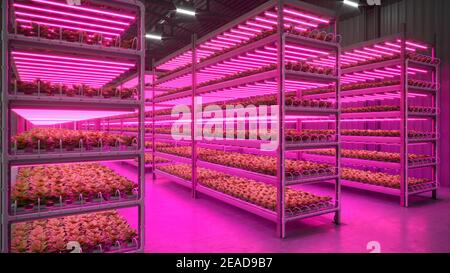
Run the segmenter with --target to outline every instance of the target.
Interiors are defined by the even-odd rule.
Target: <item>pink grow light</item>
[[[101,87],[135,66],[133,63],[99,60],[67,56],[62,56],[19,51],[12,51],[12,55],[19,79],[26,81],[32,81],[39,79],[55,83],[68,84],[86,84],[95,87]]]
[[[29,6],[16,3],[12,5],[17,9],[22,9],[38,11],[53,14],[57,14],[66,16],[70,17],[81,18],[85,19],[90,20],[108,23],[112,24],[116,24],[125,26],[129,26],[131,24],[127,22],[123,22],[115,20],[109,20],[102,18],[95,17],[72,13],[49,9],[41,8],[33,6]]]
[[[101,14],[110,16],[123,18],[131,20],[133,20],[136,18],[133,16],[131,16],[117,13],[109,12],[103,10],[99,10],[91,8],[82,7],[82,6],[73,5],[69,5],[57,2],[50,1],[46,0],[32,0],[33,2],[37,2],[55,6],[82,11],[86,11],[87,12]]]
[[[271,8],[230,29],[215,37],[202,43],[198,47],[204,51],[200,58],[211,56],[214,52],[223,50],[245,42],[265,30],[273,30],[277,23],[277,17],[276,8]],[[293,27],[303,32],[309,28],[316,28],[321,24],[330,24],[329,20],[298,10],[294,6],[287,9],[283,9],[285,13],[284,20],[290,24],[285,24],[285,27]],[[157,66],[157,70],[173,70],[191,63],[192,51],[187,51],[171,59],[164,63]],[[287,52],[287,59],[294,61],[298,60],[300,56],[310,57],[314,58],[318,56],[309,53],[328,55],[329,53],[312,49],[290,46],[291,50]],[[245,60],[263,63],[273,63],[275,59],[264,55],[271,55],[271,53],[267,52],[259,52],[263,55],[252,54],[254,55],[239,56],[238,60]],[[188,56],[190,58],[184,58]]]
[[[106,61],[90,59],[80,58],[75,58],[63,56],[50,55],[46,54],[37,54],[24,52],[14,51],[13,50],[12,54],[15,55],[38,57],[56,59],[57,59],[86,62],[91,63],[95,63],[106,64],[123,66],[128,67],[133,67],[136,65],[131,63],[115,62]]]
[[[93,33],[98,33],[106,35],[114,36],[118,36],[121,34],[119,33],[115,33],[102,31],[91,29],[70,26],[57,24],[49,23],[41,21],[32,20],[20,19],[16,19],[17,22],[30,23],[36,23],[41,25],[45,25],[53,27],[68,29],[83,31]]]
[[[108,26],[95,24],[91,23],[87,23],[79,21],[64,19],[54,17],[50,17],[41,15],[23,12],[16,11],[15,13],[17,17],[27,17],[44,19],[52,21],[55,21],[67,23],[71,24],[82,25],[90,27],[102,28],[112,30],[120,32],[119,33],[124,31],[126,29],[122,28],[112,27]]]

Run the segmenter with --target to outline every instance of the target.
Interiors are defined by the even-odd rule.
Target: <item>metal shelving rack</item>
[[[276,95],[279,113],[278,120],[280,125],[278,133],[280,144],[276,151],[268,154],[277,157],[277,176],[270,176],[202,161],[198,158],[196,147],[214,147],[220,149],[240,147],[244,154],[249,150],[255,150],[262,142],[258,140],[223,140],[205,141],[195,139],[197,121],[192,110],[191,117],[191,138],[182,142],[192,147],[191,159],[159,152],[154,154],[179,163],[192,164],[192,180],[188,181],[156,169],[155,174],[163,176],[175,182],[191,188],[194,198],[199,192],[253,213],[276,223],[278,237],[285,238],[285,227],[287,222],[330,213],[334,214],[334,220],[336,224],[340,223],[340,89],[340,45],[337,36],[337,24],[334,19],[322,20],[332,26],[333,41],[321,41],[310,38],[306,38],[286,32],[284,26],[290,22],[282,20],[286,17],[292,22],[297,22],[302,19],[294,20],[285,14],[285,10],[304,18],[316,18],[321,15],[333,18],[332,12],[298,1],[270,1],[204,37],[198,39],[193,35],[192,44],[174,53],[155,64],[154,74],[156,79],[153,85],[153,111],[158,107],[170,107],[181,104],[193,108],[195,96],[204,96],[208,103],[220,101],[222,97],[248,98],[253,91],[255,95]],[[210,169],[239,177],[243,177],[277,186],[277,211],[272,211],[206,187],[198,183],[196,177],[198,168]],[[334,140],[315,143],[285,143],[285,118],[290,115],[302,117],[312,114],[332,117],[335,121],[336,136]],[[313,178],[303,177],[292,180],[285,177],[285,158],[289,158],[288,153],[301,154],[303,150],[326,148],[326,146],[337,150],[334,160],[335,174]],[[335,185],[335,196],[329,207],[309,210],[297,215],[287,215],[285,208],[285,191],[288,186],[318,183],[332,181]],[[335,100],[334,108],[326,110],[303,107],[285,107],[285,91],[296,91],[297,97],[301,96],[301,90],[310,88],[301,85],[309,81],[317,81],[312,86],[332,85],[337,87],[334,94]],[[286,44],[290,48],[300,46],[309,48],[309,52],[325,51],[335,57],[334,65],[329,65],[335,70],[333,75],[307,73],[285,69],[286,62],[299,60],[302,55],[287,49]],[[238,65],[257,63],[246,67],[259,68],[270,63],[277,66],[277,68],[234,79],[205,86],[200,84],[208,80],[219,78],[221,73],[216,73],[221,69],[231,74],[243,69],[231,70],[233,62]],[[256,41],[251,42],[205,60],[199,60],[211,55],[216,49],[227,48],[233,40],[251,30],[246,23],[275,31]],[[156,89],[171,89],[190,86],[179,92],[155,95]],[[271,46],[275,46],[276,54],[267,53],[260,55],[260,60],[254,53]],[[154,146],[157,139],[170,141],[170,136],[158,136],[153,129]],[[262,88],[259,94],[255,87],[258,83],[268,84],[269,88]],[[161,70],[174,72],[162,76],[157,73]],[[240,86],[252,86],[249,90],[238,90]],[[319,56],[313,55],[305,60],[310,61]],[[159,120],[170,120],[168,116],[163,116]],[[222,33],[228,33],[228,40]],[[153,116],[153,124],[157,121]],[[293,86],[293,80],[297,85]]]
[[[342,158],[342,165],[359,167],[370,166],[382,171],[400,170],[400,188],[396,188],[367,184],[353,181],[343,180],[342,185],[396,196],[400,197],[400,206],[408,207],[410,196],[428,192],[432,192],[432,197],[436,200],[439,183],[439,135],[439,100],[440,84],[439,61],[435,55],[435,49],[430,45],[411,39],[410,39],[405,32],[353,45],[343,49],[342,54],[342,61],[350,66],[342,70],[342,82],[347,83],[359,83],[390,80],[397,80],[396,84],[384,86],[341,91],[342,103],[377,101],[382,107],[388,100],[399,99],[400,108],[395,111],[383,112],[372,111],[342,114],[342,123],[347,125],[351,123],[365,124],[369,122],[384,123],[399,123],[400,133],[399,137],[361,136],[342,136],[342,144],[352,144],[377,145],[378,150],[384,147],[391,146],[399,147],[400,162],[386,162],[367,159],[347,158]],[[424,119],[429,124],[431,132],[428,137],[414,138],[409,137],[409,128],[416,119]],[[431,168],[432,172],[429,182],[422,185],[409,185],[408,180],[409,174],[415,169],[423,169]],[[431,144],[431,152],[426,160],[421,162],[409,162],[411,146]],[[426,107],[432,111],[424,112],[414,112],[410,110],[411,100],[419,98],[419,96],[431,100]],[[421,77],[433,85],[430,87],[421,87],[409,85],[409,80],[416,77]],[[330,94],[325,93],[305,96],[314,99],[325,99],[330,98]],[[408,57],[409,53],[414,54],[422,58],[428,58],[431,62],[416,61]],[[315,155],[310,155],[306,158],[327,161],[327,156]],[[330,61],[324,59],[320,61]]]
[[[78,214],[133,207],[138,209],[138,226],[139,242],[132,248],[124,248],[113,251],[140,252],[144,250],[145,218],[144,210],[145,192],[144,149],[144,105],[145,97],[142,91],[144,87],[145,59],[145,7],[141,2],[133,0],[117,0],[113,1],[99,0],[91,0],[90,3],[101,4],[136,14],[134,18],[136,26],[136,36],[133,40],[134,48],[108,47],[83,43],[79,41],[69,42],[62,39],[62,30],[66,26],[59,26],[59,39],[52,40],[40,37],[40,25],[37,37],[18,34],[14,10],[15,4],[30,4],[25,1],[6,0],[2,2],[2,42],[3,46],[2,59],[3,72],[2,77],[2,148],[2,225],[1,238],[2,252],[10,252],[10,230],[13,223]],[[139,188],[139,197],[133,200],[122,200],[118,202],[101,202],[97,205],[69,207],[63,209],[33,212],[23,214],[13,215],[11,211],[11,166],[34,164],[65,163],[76,162],[131,159],[138,158],[139,162],[138,182]],[[11,148],[12,124],[11,117],[14,106],[28,107],[39,109],[83,109],[133,111],[138,111],[139,129],[139,143],[135,149],[111,151],[101,149],[91,152],[86,152],[81,145],[81,150],[73,152],[58,151],[53,153],[21,154],[14,153]],[[15,69],[15,64],[11,56],[11,49],[18,47],[37,49],[44,51],[48,49],[70,57],[70,53],[106,58],[113,60],[133,60],[138,77],[137,95],[134,99],[124,100],[113,98],[85,97],[81,96],[67,97],[61,93],[54,96],[45,96],[41,94],[38,86],[38,95],[25,95],[17,93],[17,89],[11,90],[10,86],[12,73],[10,69]],[[66,3],[48,1],[52,6],[65,7]],[[76,17],[75,13],[71,13],[70,17]],[[94,72],[90,77],[96,77]],[[72,6],[75,10],[80,7]],[[34,11],[39,9],[27,8]],[[120,81],[118,77],[113,79]]]

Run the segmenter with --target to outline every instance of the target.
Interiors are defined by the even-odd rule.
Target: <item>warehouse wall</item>
[[[441,178],[441,184],[450,188],[450,73],[450,1],[446,0],[403,0],[399,1],[389,0],[382,0],[382,7],[370,8],[361,9],[360,15],[341,21],[339,26],[340,32],[343,36],[344,45],[350,45],[350,44],[372,39],[400,32],[402,28],[402,23],[406,23],[408,35],[415,38],[431,43],[436,44],[437,56],[442,59],[441,72],[442,87],[441,94],[441,118],[440,122],[441,146],[441,168],[440,172]]]

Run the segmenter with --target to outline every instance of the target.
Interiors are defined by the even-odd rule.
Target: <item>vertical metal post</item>
[[[191,115],[191,131],[192,153],[192,168],[191,172],[192,176],[192,197],[195,198],[197,197],[197,142],[196,144],[197,136],[197,126],[196,103],[196,96],[197,80],[196,76],[197,58],[196,50],[197,42],[197,34],[194,33],[192,37],[192,92]]]
[[[401,157],[400,162],[400,205],[404,207],[408,207],[408,142],[409,138],[408,133],[408,77],[407,70],[408,62],[406,56],[406,24],[403,24],[403,29],[401,37],[401,55],[400,59],[401,63],[401,83],[400,114],[401,112],[400,119],[401,117],[400,126],[400,153]]]
[[[336,106],[337,110],[336,117],[336,134],[337,140],[335,164],[337,169],[337,175],[335,187],[335,206],[338,210],[335,212],[334,219],[335,224],[340,224],[341,220],[341,126],[340,122],[341,118],[341,96],[340,98],[341,85],[340,81],[341,77],[341,67],[340,63],[341,53],[341,47],[338,43],[336,50],[336,69],[337,73],[336,88]],[[335,36],[338,35],[338,23],[336,18],[334,26],[334,32]]]
[[[286,231],[285,228],[286,224],[285,213],[285,143],[285,124],[284,120],[285,102],[284,86],[285,76],[285,51],[284,53],[285,41],[283,12],[284,0],[279,0],[277,12],[278,14],[278,39],[277,43],[278,59],[277,74],[278,92],[277,101],[279,110],[278,125],[278,138],[277,161],[277,233],[280,238],[285,238]]]
[[[140,235],[139,233],[140,245],[139,250],[144,252],[145,238],[145,167],[145,47],[145,8],[141,5],[140,14],[139,32],[140,38],[140,46],[141,44],[139,59],[139,68],[138,66],[139,73],[139,77],[138,86],[140,103],[139,106],[139,166],[139,181],[140,185],[139,208],[139,219]]]
[[[440,178],[439,169],[439,149],[440,143],[438,135],[440,129],[439,125],[440,117],[439,119],[440,103],[440,65],[436,64],[432,73],[432,80],[436,85],[436,93],[432,101],[432,107],[435,107],[436,111],[435,115],[433,118],[434,125],[433,127],[435,131],[436,135],[436,140],[434,144],[433,154],[436,163],[433,167],[433,171],[432,176],[435,181],[436,189],[439,185],[439,176]],[[438,199],[437,193],[437,189],[432,191],[432,198],[436,200]],[[436,49],[433,45],[432,52],[432,57],[434,62],[436,56]],[[435,36],[435,45],[437,40]]]
[[[155,174],[156,168],[155,158],[156,148],[156,141],[155,136],[156,138],[155,129],[156,129],[155,124],[155,98],[156,78],[156,68],[154,65],[155,62],[153,58],[152,63],[152,112],[151,110],[152,116],[152,166],[152,181],[155,182],[156,178],[156,172]]]
[[[1,134],[2,144],[1,151],[2,149],[1,180],[1,249],[2,253],[8,252],[9,248],[9,233],[8,213],[9,204],[8,206],[9,192],[9,170],[10,166],[8,157],[9,151],[9,139],[10,131],[8,131],[10,127],[8,98],[7,93],[9,92],[8,87],[10,78],[8,46],[9,48],[8,37],[9,1],[2,1],[2,53],[2,84],[1,82],[2,90],[1,94],[2,110],[2,121]]]

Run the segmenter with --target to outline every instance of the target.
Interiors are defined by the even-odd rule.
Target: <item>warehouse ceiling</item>
[[[199,38],[268,1],[266,0],[140,0],[146,5],[146,33],[153,33],[162,35],[163,39],[162,41],[147,39],[147,68],[149,68],[153,59],[157,61],[171,53],[189,44],[193,33],[196,33]],[[340,0],[304,0],[304,2],[308,2],[319,6],[337,11],[341,20],[349,17],[358,15],[361,11],[350,7],[344,6]],[[180,15],[175,12],[177,6],[196,11],[196,16]],[[366,1],[360,1],[361,4]]]

